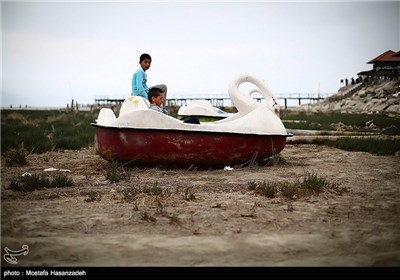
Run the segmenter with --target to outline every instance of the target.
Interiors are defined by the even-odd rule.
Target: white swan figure
[[[251,96],[255,91],[261,94],[265,100],[267,109],[268,108],[271,110],[279,117],[280,113],[280,107],[276,101],[277,99],[264,80],[249,74],[242,74],[231,82],[228,87],[228,91],[234,104],[238,110],[241,114],[245,114],[252,110],[256,107],[258,103]],[[245,82],[248,82],[254,84],[259,88],[251,90],[247,96],[242,96],[239,91],[239,85]]]
[[[245,115],[249,111],[253,110],[257,105],[257,103],[252,96],[253,93],[260,93],[266,101],[266,107],[275,113],[279,118],[280,114],[280,108],[273,93],[266,84],[264,80],[261,79],[248,74],[242,74],[231,82],[229,85],[228,91],[234,104],[241,113],[241,115]],[[218,108],[212,106],[210,102],[203,100],[198,101],[192,101],[186,106],[181,106],[178,112],[178,116],[182,117],[189,116],[201,116],[215,118],[225,118],[233,115],[225,112]],[[248,97],[241,95],[239,91],[239,85],[244,82],[249,82],[254,84],[258,87],[253,89],[248,93]]]
[[[251,98],[254,93],[258,93],[258,94],[262,95],[261,91],[257,88],[253,88],[255,89],[250,90],[248,94],[249,94],[249,95]]]

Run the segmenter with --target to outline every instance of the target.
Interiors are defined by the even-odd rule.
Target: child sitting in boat
[[[151,88],[155,87],[161,89],[164,93],[164,100],[165,100],[167,92],[167,86],[164,84],[160,84],[153,86],[149,88],[147,85],[147,76],[146,71],[150,68],[152,60],[151,56],[149,54],[145,53],[140,56],[139,61],[140,66],[137,71],[133,74],[132,81],[132,96],[141,96],[145,98],[149,98],[148,93]],[[166,107],[165,101],[162,106]]]
[[[164,93],[160,88],[158,88],[154,87],[156,88],[151,88],[148,93],[148,99],[150,103],[150,109],[152,109],[165,114],[170,115],[168,111],[164,108],[163,109]]]
[[[150,109],[152,109],[170,116],[170,113],[165,109],[162,106],[164,98],[164,92],[159,88],[151,88],[149,91],[148,95],[148,99],[150,103]],[[183,121],[186,123],[196,124],[200,124],[199,118],[193,117]]]

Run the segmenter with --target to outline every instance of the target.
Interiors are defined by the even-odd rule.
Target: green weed
[[[169,189],[164,189],[158,186],[158,182],[154,182],[152,186],[149,187],[146,183],[146,185],[142,187],[137,187],[131,186],[133,187],[122,188],[124,189],[117,191],[123,194],[123,200],[129,202],[134,202],[139,196],[144,195],[156,196],[157,197],[159,196],[163,198],[167,197],[171,194]],[[158,198],[157,199],[159,202]]]
[[[288,161],[280,154],[277,154],[265,160],[261,163],[261,165],[266,166],[276,166],[285,165],[289,165]]]
[[[73,186],[73,180],[65,175],[59,175],[55,177],[51,180],[42,174],[32,174],[30,175],[14,177],[11,181],[9,188],[16,191],[29,192],[49,188],[60,188],[69,187]]]
[[[296,198],[312,195],[318,195],[323,192],[327,192],[339,195],[341,195],[348,190],[340,187],[339,184],[334,183],[330,183],[325,177],[320,176],[315,173],[308,172],[303,176],[299,177],[295,183],[287,182],[267,182],[265,181],[258,183],[251,181],[247,184],[249,190],[253,190],[257,194],[271,198],[278,197],[283,197],[288,201],[292,201],[298,199]]]
[[[400,135],[400,117],[389,116],[384,114],[376,114],[372,115],[362,114],[355,114],[335,112],[325,113],[311,113],[283,110],[281,113],[281,118],[286,128],[295,129],[327,130],[332,130],[332,123],[341,123],[352,128],[352,131],[365,132],[376,132],[375,129],[369,128],[366,124],[372,121],[376,127],[383,130],[390,128],[391,135]],[[297,122],[292,122],[294,120]]]
[[[195,193],[193,189],[193,187],[187,187],[186,189],[185,187],[184,195],[184,199],[188,201],[196,200],[195,199]]]
[[[129,177],[129,173],[124,169],[123,165],[119,165],[121,164],[117,161],[111,161],[106,171],[105,178],[111,182],[112,183],[116,183]]]
[[[70,187],[74,185],[73,180],[69,177],[63,174],[61,174],[54,177],[51,182],[50,187],[55,188],[59,188]]]
[[[98,112],[69,112],[58,110],[45,110],[41,111],[33,110],[1,110],[1,128],[2,134],[1,149],[3,153],[11,149],[16,149],[22,145],[34,153],[43,153],[48,151],[66,149],[79,149],[93,145],[95,128],[89,125],[96,119]]]
[[[283,197],[289,200],[293,200],[295,197],[297,193],[297,189],[295,185],[285,182],[281,184],[280,189],[281,193]]]
[[[22,144],[21,147],[15,149],[11,149],[5,152],[4,157],[6,166],[18,166],[27,165],[27,156],[28,152],[27,151]]]
[[[96,191],[91,190],[91,191],[86,192],[85,195],[87,195],[87,196],[84,201],[86,202],[101,201],[101,197],[102,197],[101,193]]]
[[[332,188],[336,188],[336,184],[329,183],[325,177],[320,176],[315,173],[311,172],[307,172],[303,177],[298,179],[299,188],[307,193],[313,194],[317,194],[317,195],[324,191],[324,190]]]
[[[248,181],[247,188],[250,190],[255,190],[257,186],[257,183],[254,181],[250,181],[249,183]]]
[[[150,215],[147,211],[143,211],[141,214],[141,220],[152,222],[156,222],[156,218]]]
[[[270,183],[271,182],[266,183],[265,181],[258,185],[257,189],[256,187],[256,192],[262,195],[267,197],[272,198],[276,197],[276,196],[278,189],[278,184],[274,182]]]
[[[142,188],[141,192],[146,194],[153,195],[159,195],[163,194],[163,190],[162,188],[158,186],[158,182],[154,182],[152,186],[150,187],[147,186],[147,184]]]

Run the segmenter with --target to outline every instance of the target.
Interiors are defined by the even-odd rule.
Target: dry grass
[[[318,195],[324,192],[334,193],[340,195],[347,191],[345,188],[341,188],[339,184],[330,182],[324,177],[317,174],[313,172],[306,172],[304,175],[298,178],[295,183],[285,182],[267,182],[265,181],[257,183],[258,182],[252,181],[248,182],[247,187],[248,189],[253,191],[257,194],[271,198],[278,197],[282,197],[290,201],[295,199],[299,197],[305,197],[314,195]]]

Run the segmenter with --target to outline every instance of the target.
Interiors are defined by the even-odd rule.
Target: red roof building
[[[400,51],[398,52],[397,53],[392,56],[394,57],[400,57]]]
[[[372,64],[389,63],[400,63],[400,52],[396,52],[389,50],[388,50],[372,60],[366,63],[368,64]]]
[[[370,61],[366,64],[373,64],[373,70],[365,71],[358,73],[358,75],[361,75],[376,79],[388,79],[399,78],[400,70],[400,52],[395,52],[391,50],[388,50]]]

